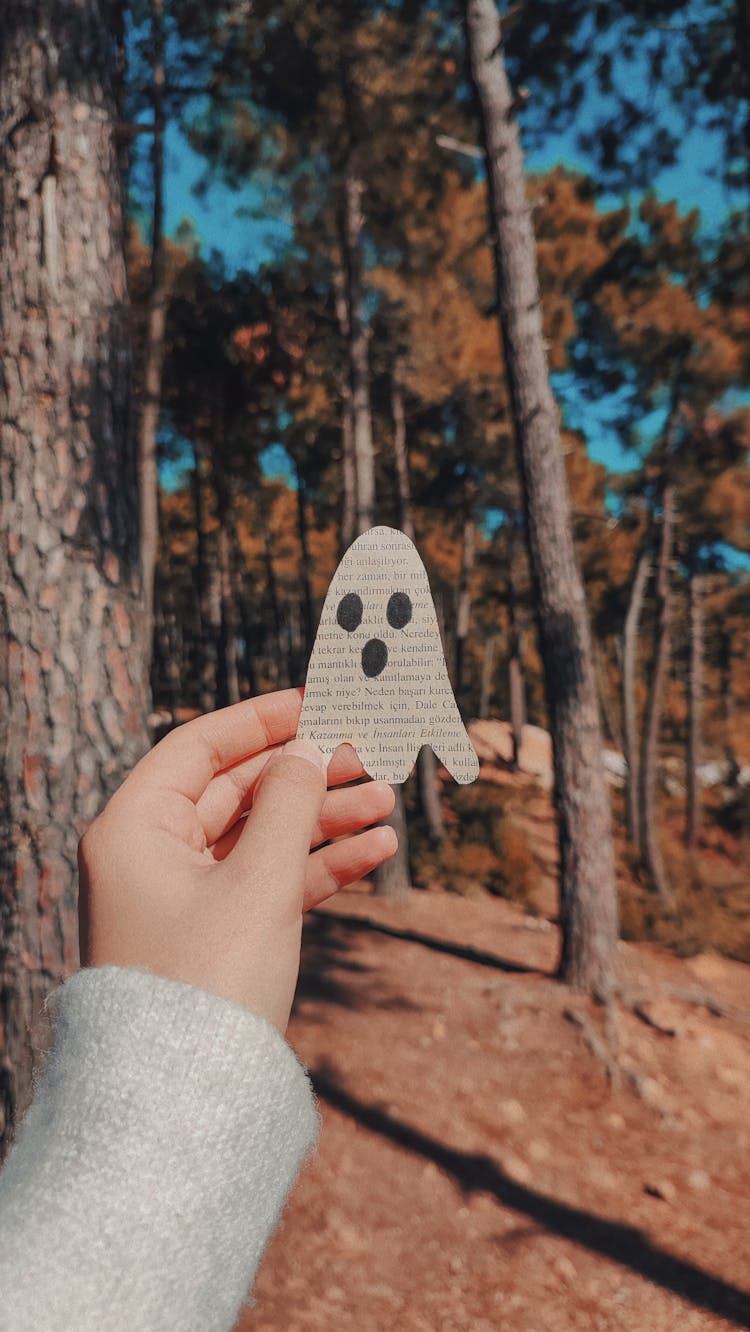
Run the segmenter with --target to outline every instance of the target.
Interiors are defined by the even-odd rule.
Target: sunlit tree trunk
[[[469,498],[463,524],[460,568],[457,601],[455,649],[455,693],[460,704],[463,699],[465,684],[464,676],[466,647],[469,631],[471,615],[471,580],[474,568],[476,551],[476,526],[473,513],[473,506]]]
[[[671,906],[673,900],[658,833],[657,786],[660,735],[664,692],[669,671],[671,648],[671,566],[674,539],[675,511],[674,485],[671,473],[677,431],[681,415],[679,396],[676,389],[665,431],[658,506],[661,510],[660,533],[655,575],[656,613],[648,692],[644,716],[639,783],[640,850],[644,866],[664,906]]]
[[[391,400],[394,446],[394,455],[400,528],[410,540],[415,541],[408,455],[408,448],[403,391],[398,381],[398,372],[394,369]],[[436,758],[431,746],[423,745],[417,758],[417,779],[421,811],[426,823],[430,840],[433,845],[440,845],[444,836],[444,826],[437,773],[438,767]]]
[[[639,556],[630,592],[624,628],[621,681],[622,695],[624,755],[627,767],[626,782],[626,815],[628,838],[634,846],[640,845],[639,768],[638,723],[636,697],[637,662],[639,629],[646,588],[650,572],[650,559],[648,550],[644,550]]]
[[[465,11],[470,66],[478,97],[484,133],[497,278],[498,308],[523,491],[540,642],[555,758],[555,796],[559,828],[561,875],[562,978],[580,990],[608,992],[612,983],[617,931],[614,855],[608,794],[602,759],[602,742],[583,583],[575,558],[568,490],[560,441],[558,413],[551,390],[545,352],[531,210],[525,191],[523,160],[511,91],[505,71],[501,22],[495,0],[466,0]]]
[[[526,696],[523,663],[521,629],[516,586],[519,536],[517,523],[514,515],[511,520],[507,582],[509,633],[509,653],[508,670],[510,715],[513,750],[513,768],[519,769],[524,727],[526,722]]]
[[[663,696],[669,668],[671,644],[671,601],[670,570],[674,525],[674,492],[672,482],[668,479],[663,486],[661,530],[656,575],[656,616],[652,659],[644,721],[639,793],[640,844],[644,865],[652,880],[655,888],[664,903],[671,904],[672,897],[657,831],[657,781]]]
[[[167,296],[163,226],[164,137],[165,129],[164,98],[164,43],[163,0],[151,0],[152,74],[151,97],[153,119],[152,174],[153,186],[151,280],[149,296],[144,358],[143,397],[138,433],[138,470],[140,517],[140,547],[149,652],[153,645],[154,578],[158,547],[158,502],[157,437],[161,403],[162,379],[165,351]]]
[[[690,657],[689,680],[687,764],[687,800],[686,843],[689,848],[694,850],[698,844],[701,832],[702,815],[699,771],[702,747],[703,682],[703,615],[701,578],[691,561],[689,580],[689,607]]]
[[[373,526],[375,518],[375,482],[374,449],[370,396],[368,332],[365,320],[362,275],[361,235],[363,224],[362,199],[365,188],[356,168],[356,153],[353,149],[347,154],[343,196],[343,230],[346,284],[347,320],[347,342],[351,395],[351,422],[356,504],[356,527],[358,535]]]
[[[3,340],[0,481],[0,1126],[5,1141],[31,1095],[32,1032],[49,991],[78,967],[77,842],[85,827],[147,746],[148,691],[139,545],[136,460],[131,416],[127,289],[122,244],[121,195],[114,130],[114,46],[106,8],[95,0],[50,5],[39,0],[14,0],[4,16],[0,69],[0,119],[3,125],[3,162],[0,174],[0,316]]]

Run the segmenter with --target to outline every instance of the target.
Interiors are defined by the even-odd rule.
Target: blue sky
[[[241,191],[230,190],[218,177],[212,177],[205,193],[196,196],[195,187],[205,171],[205,161],[195,153],[174,123],[167,133],[165,207],[167,232],[171,234],[188,217],[205,252],[215,248],[223,254],[228,270],[258,267],[284,248],[291,235],[291,219],[278,216],[278,199],[266,202],[261,188],[253,183]],[[697,207],[701,214],[701,227],[707,234],[715,233],[737,199],[732,198],[715,168],[721,160],[722,144],[719,134],[697,126],[683,136],[677,165],[663,171],[653,182],[660,198],[675,198],[684,212]],[[555,386],[569,425],[584,432],[592,458],[613,470],[627,470],[635,465],[634,454],[625,452],[616,431],[607,424],[612,404],[582,402],[573,384],[560,382]],[[604,104],[594,93],[586,98],[573,128],[560,132],[546,131],[543,149],[527,154],[527,168],[538,173],[560,164],[589,173],[593,167],[577,145],[577,134],[592,127]],[[654,115],[667,123],[672,117],[666,93],[655,98]],[[286,475],[283,450],[277,449],[266,462],[276,475]],[[658,414],[642,424],[646,442],[660,426]],[[603,207],[617,206],[623,201],[617,196],[602,199]]]

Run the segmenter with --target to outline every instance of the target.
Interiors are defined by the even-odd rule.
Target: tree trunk
[[[622,692],[624,756],[627,764],[626,785],[626,817],[628,838],[634,846],[640,846],[639,770],[638,725],[636,699],[637,655],[639,629],[645,593],[650,571],[650,558],[648,550],[643,550],[637,562],[635,575],[631,587],[623,634]]]
[[[703,618],[701,578],[692,566],[689,577],[690,627],[690,655],[687,760],[687,799],[686,844],[692,851],[697,847],[701,832],[702,815],[699,770],[702,746],[703,680]]]
[[[365,321],[362,276],[361,235],[363,224],[362,201],[364,185],[356,169],[356,154],[352,149],[347,157],[344,181],[343,214],[343,232],[345,264],[347,319],[347,345],[351,395],[352,446],[356,502],[356,529],[358,535],[373,526],[375,519],[375,473],[370,391],[368,333]]]
[[[498,634],[491,634],[485,639],[482,663],[480,698],[478,717],[483,720],[488,718],[491,704],[497,648],[500,640]]]
[[[412,542],[416,539],[413,520],[412,503],[406,428],[406,420],[403,391],[397,379],[397,372],[394,368],[391,389],[391,404],[394,438],[394,455],[398,502],[399,522],[401,530]]]
[[[300,578],[302,591],[303,633],[304,640],[303,651],[305,670],[313,646],[315,631],[315,612],[310,578],[312,563],[309,546],[309,536],[306,505],[307,500],[305,479],[297,457],[294,462],[297,485],[297,513],[300,554]]]
[[[407,820],[402,786],[393,787],[397,802],[390,817],[382,821],[395,829],[398,839],[398,849],[393,857],[381,864],[373,873],[373,882],[375,895],[393,902],[407,902],[413,890],[409,861]]]
[[[231,495],[229,482],[219,461],[220,451],[216,448],[213,452],[212,465],[212,476],[218,522],[217,541],[217,579],[219,591],[219,616],[217,650],[216,693],[216,707],[222,707],[232,705],[240,700],[237,651],[238,633],[238,615],[234,594],[234,582],[232,574],[231,507]]]
[[[665,475],[662,488],[662,510],[661,533],[656,572],[656,599],[657,609],[650,680],[644,720],[639,786],[640,848],[644,866],[665,906],[672,905],[672,896],[662,855],[657,829],[657,777],[663,694],[669,667],[671,640],[671,607],[670,574],[674,526],[674,494],[672,480]]]
[[[476,548],[476,527],[472,510],[467,508],[463,526],[461,559],[457,600],[455,651],[455,693],[460,705],[464,692],[464,672],[466,643],[469,631],[471,612],[471,580],[474,568]]]
[[[5,1141],[30,1098],[33,1031],[49,991],[78,967],[77,843],[85,827],[148,745],[146,652],[138,546],[137,474],[131,415],[127,290],[122,244],[121,197],[114,132],[114,45],[103,6],[93,0],[53,6],[33,0],[16,0],[6,11],[0,67],[0,115],[4,128],[0,208],[0,317],[3,337],[2,450],[0,461],[0,1118]]]
[[[138,434],[138,472],[140,515],[140,549],[144,591],[147,641],[151,653],[153,641],[154,578],[158,549],[158,498],[157,437],[161,403],[167,305],[167,292],[163,226],[164,137],[165,129],[164,98],[164,43],[163,0],[151,0],[152,54],[152,76],[151,97],[153,117],[152,171],[153,185],[151,284],[149,295],[143,378],[143,397]]]
[[[526,700],[523,668],[522,645],[516,588],[516,563],[518,555],[518,530],[514,515],[512,520],[507,581],[509,626],[509,660],[508,667],[510,714],[513,748],[513,768],[519,770],[524,727],[526,723]]]
[[[342,494],[339,542],[340,559],[357,536],[357,511],[356,472],[354,450],[354,428],[351,381],[350,376],[337,369],[336,379],[341,405],[341,486]],[[349,347],[349,325],[344,277],[342,281],[342,290],[336,294],[336,312],[340,331],[345,347]]]
[[[196,537],[196,585],[198,593],[199,622],[200,626],[196,672],[199,683],[199,706],[204,713],[216,708],[218,685],[218,666],[217,651],[220,621],[220,591],[218,575],[215,563],[210,557],[205,528],[205,497],[202,470],[202,460],[198,450],[194,448],[194,465],[192,473],[192,483]]]
[[[735,706],[732,675],[732,631],[722,624],[719,633],[719,659],[722,725],[724,737],[724,751],[732,773],[732,785],[736,782],[739,771],[735,747]]]
[[[523,490],[540,641],[555,759],[555,792],[561,856],[561,977],[575,987],[592,992],[608,992],[612,984],[617,932],[614,857],[609,802],[602,759],[601,732],[583,584],[575,556],[568,491],[560,442],[558,413],[551,391],[544,345],[534,237],[525,189],[522,151],[504,62],[501,23],[495,0],[465,0],[469,57],[483,121],[497,277],[499,316]]]
[[[276,649],[275,656],[277,671],[277,687],[291,683],[293,676],[288,653],[284,645],[284,628],[278,592],[269,525],[261,496],[258,507],[264,546],[264,559],[266,571],[267,589],[270,604]]]
[[[400,528],[411,541],[415,540],[409,467],[408,448],[403,391],[398,380],[398,370],[395,366],[391,384],[391,403],[394,439],[394,455]],[[437,846],[442,843],[444,836],[444,825],[437,774],[437,759],[430,745],[424,745],[420,750],[417,761],[417,780],[421,811],[426,823],[431,844]]]

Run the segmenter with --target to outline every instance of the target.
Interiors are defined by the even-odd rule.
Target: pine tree
[[[139,563],[137,482],[131,426],[127,297],[115,128],[114,51],[104,7],[95,0],[50,5],[43,0],[19,0],[6,15],[0,68],[0,115],[6,130],[2,179],[3,232],[0,242],[0,303],[4,348],[0,623],[0,870],[2,881],[0,1127],[7,1136],[25,1105],[31,1086],[32,1034],[48,991],[78,966],[76,847],[79,835],[148,744],[146,652]]]

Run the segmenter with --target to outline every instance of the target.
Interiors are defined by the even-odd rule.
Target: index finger
[[[290,689],[247,700],[187,722],[171,732],[136,765],[128,780],[131,785],[140,784],[176,792],[196,802],[215,775],[243,759],[295,736],[302,704],[302,689]]]

